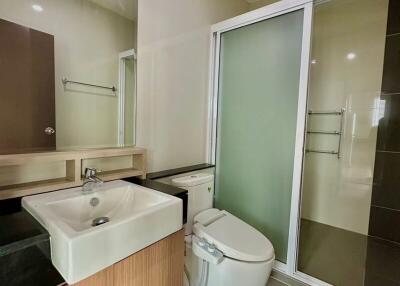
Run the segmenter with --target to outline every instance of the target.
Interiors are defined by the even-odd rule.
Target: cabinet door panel
[[[99,272],[92,276],[71,286],[183,286],[184,261],[184,251],[185,247],[184,240],[184,231],[182,230],[177,232],[115,264]]]
[[[183,286],[184,261],[184,234],[182,230],[150,246],[114,265],[114,286]]]

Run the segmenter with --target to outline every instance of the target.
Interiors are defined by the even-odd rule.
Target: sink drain
[[[96,226],[101,225],[110,221],[111,220],[107,217],[97,217],[99,218],[95,218],[92,222],[92,226]]]

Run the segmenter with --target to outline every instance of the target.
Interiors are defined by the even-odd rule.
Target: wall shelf
[[[45,192],[54,191],[56,186],[56,190],[61,189],[76,187],[78,185],[73,181],[71,181],[66,178],[57,178],[53,179],[31,182],[18,184],[5,186],[0,186],[0,200],[12,198],[21,197],[29,195],[37,194]]]
[[[65,161],[65,177],[27,182],[17,184],[0,186],[0,200],[25,196],[74,187],[81,186],[83,181],[81,174],[84,161],[89,159],[110,158],[124,156],[130,156],[132,167],[128,168],[109,170],[103,172],[99,172],[99,177],[106,181],[116,180],[128,177],[137,177],[146,178],[146,149],[135,147],[128,147],[126,148],[116,148],[96,149],[69,151],[63,151],[36,153],[22,154],[0,155],[0,167],[23,166],[29,164],[58,162]]]
[[[129,177],[133,177],[142,176],[146,174],[141,170],[136,169],[132,168],[128,168],[126,169],[121,169],[110,171],[106,171],[98,173],[99,178],[100,178],[105,181],[114,180],[121,178]]]

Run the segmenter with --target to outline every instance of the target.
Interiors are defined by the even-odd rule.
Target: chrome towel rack
[[[339,153],[340,152],[332,151],[317,150],[307,149],[306,152],[309,153],[320,153],[324,154],[339,155]],[[337,157],[340,158],[339,156]]]
[[[337,155],[338,159],[340,159],[341,153],[340,155],[341,149],[341,144],[343,132],[343,128],[344,114],[345,110],[343,107],[341,110],[337,111],[321,111],[315,112],[310,110],[308,113],[309,116],[316,115],[320,115],[322,116],[327,115],[336,116],[340,116],[340,130],[329,131],[319,130],[314,130],[316,131],[311,130],[307,131],[307,134],[327,135],[331,135],[338,136],[338,146],[337,150],[320,150],[306,149],[307,154],[308,153],[317,153],[326,154]]]
[[[315,112],[310,110],[308,113],[310,115],[341,115],[343,113],[343,109],[339,111],[325,111],[327,112],[319,111]]]
[[[116,92],[116,90],[115,86],[110,87],[106,86],[104,86],[92,84],[80,82],[69,80],[66,78],[62,78],[62,82],[64,86],[69,83],[81,85],[93,87],[106,89],[111,90],[114,92]]]
[[[308,134],[324,134],[337,135],[341,135],[341,132],[337,131],[307,131]]]

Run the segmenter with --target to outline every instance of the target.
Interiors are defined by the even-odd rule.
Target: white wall
[[[260,8],[267,5],[271,4],[275,2],[277,2],[280,0],[260,0],[250,3],[249,8],[249,10],[252,10]]]
[[[67,77],[72,80],[94,83],[110,86],[118,86],[118,56],[119,52],[133,48],[136,41],[136,28],[134,22],[115,13],[86,0],[43,0],[37,1],[45,10],[39,14],[32,9],[32,0],[0,0],[0,17],[13,22],[54,35],[55,45],[55,79],[57,147],[117,146],[118,120],[118,97],[111,92],[74,85],[67,85],[71,89],[66,91],[61,83],[61,77]]]
[[[148,148],[149,160],[149,171],[155,171],[205,162],[206,153],[208,82],[210,42],[210,26],[220,21],[243,13],[248,10],[248,3],[241,0],[173,0],[169,1],[161,0],[139,0],[138,7],[138,87],[137,145]]]
[[[379,117],[379,107],[377,103],[380,96],[383,66],[388,0],[334,0],[317,6],[315,10],[312,58],[317,62],[311,66],[309,109],[325,111],[346,108],[344,127],[344,136],[342,140],[342,157],[338,160],[335,155],[306,154],[304,177],[304,188],[302,208],[302,217],[315,221],[367,235],[368,228],[377,132],[377,125]],[[337,137],[328,135],[309,135],[308,148],[333,150],[337,149]],[[309,130],[339,130],[339,118],[330,116],[313,116],[310,122]],[[352,60],[347,59],[348,53],[353,53],[357,56]]]

